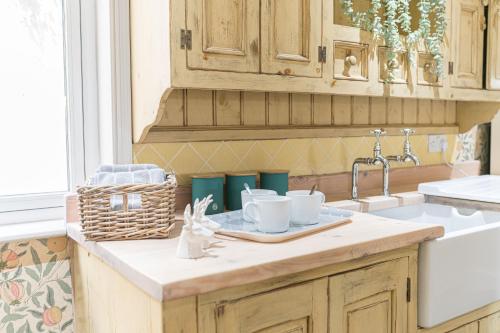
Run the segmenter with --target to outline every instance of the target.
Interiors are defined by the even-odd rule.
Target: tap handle
[[[371,135],[372,133],[375,137],[378,144],[380,140],[380,138],[381,136],[387,134],[385,133],[387,132],[382,129],[376,129],[371,131],[370,132]]]
[[[405,128],[401,130],[401,133],[405,136],[407,141],[409,141],[409,139],[410,135],[411,135],[416,133],[415,129],[409,128]]]

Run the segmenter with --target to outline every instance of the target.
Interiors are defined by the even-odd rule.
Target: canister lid
[[[235,172],[229,172],[225,174],[228,176],[256,176],[257,174],[257,172],[255,171],[239,171]]]
[[[291,171],[287,170],[281,170],[277,169],[279,170],[260,170],[259,173],[272,174],[285,174],[285,173],[287,174]]]
[[[222,173],[206,173],[202,174],[197,174],[191,175],[191,178],[196,179],[206,179],[219,178],[223,178],[226,176]]]

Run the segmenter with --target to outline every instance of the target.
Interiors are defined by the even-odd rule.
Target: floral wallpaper
[[[73,332],[73,304],[69,257],[68,242],[66,237],[21,241],[0,244],[0,333],[28,333],[45,332],[49,333],[68,332]]]
[[[487,123],[474,126],[472,129],[467,132],[458,135],[453,156],[453,160],[459,162],[463,162],[477,160],[481,161],[481,174],[489,174],[490,154],[490,148],[491,124]]]

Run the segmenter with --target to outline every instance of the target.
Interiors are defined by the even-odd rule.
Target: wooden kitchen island
[[[417,269],[418,243],[443,236],[443,227],[397,221],[356,212],[351,224],[280,244],[262,244],[232,239],[224,239],[210,251],[210,256],[196,260],[177,259],[175,253],[178,239],[110,242],[85,242],[78,224],[68,223],[68,233],[73,242],[72,274],[75,292],[76,332],[141,332],[181,332],[185,333],[206,332],[247,332],[274,333],[297,332],[367,333],[390,332],[401,333],[417,331]]]

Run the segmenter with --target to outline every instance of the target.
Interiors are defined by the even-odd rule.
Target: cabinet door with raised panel
[[[322,64],[319,58],[318,47],[322,46],[322,0],[263,0],[261,17],[262,45],[262,73],[309,77],[322,77]]]
[[[471,88],[482,88],[483,60],[483,52],[484,38],[483,33],[485,28],[484,7],[481,0],[454,0],[450,2],[452,9],[452,16],[451,20],[452,28],[450,78],[452,87]]]
[[[500,333],[500,312],[495,314],[494,314],[487,317],[479,321],[479,333]]]
[[[478,323],[477,321],[469,324],[465,325],[453,330],[454,331],[446,332],[449,333],[478,333],[479,329]]]
[[[335,276],[330,278],[330,324],[329,333],[406,333],[408,329],[408,307],[407,298],[408,258],[403,258]]]
[[[191,50],[187,50],[187,58],[188,68],[197,69],[242,72],[259,72],[259,0],[187,0],[186,4],[187,8],[187,28],[192,34]]]
[[[323,333],[327,331],[328,288],[328,279],[324,278],[310,282],[232,301],[210,302],[206,304],[200,303],[198,311],[200,333],[252,333],[256,332],[263,333]]]
[[[489,5],[488,26],[488,48],[487,71],[487,89],[494,90],[500,90],[500,0],[491,0]]]

